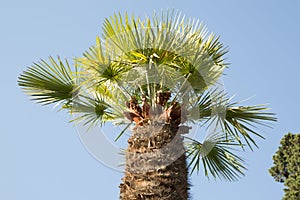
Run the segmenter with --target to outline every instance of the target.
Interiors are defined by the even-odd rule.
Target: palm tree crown
[[[132,123],[142,126],[161,119],[165,124],[170,120],[178,119],[177,123],[182,125],[182,129],[189,129],[188,124],[196,123],[201,124],[205,123],[208,127],[216,125],[221,126],[221,131],[201,142],[194,138],[187,139],[186,153],[189,158],[191,172],[200,170],[200,164],[202,163],[205,175],[222,178],[228,180],[235,180],[244,172],[243,160],[232,152],[232,146],[243,148],[257,146],[253,136],[264,137],[255,130],[255,125],[267,125],[266,122],[276,120],[272,113],[266,112],[267,108],[263,105],[247,106],[239,106],[218,89],[218,81],[224,70],[228,65],[223,58],[228,51],[214,34],[209,34],[206,28],[196,20],[186,18],[176,11],[156,13],[151,19],[117,14],[104,21],[102,39],[96,37],[96,44],[83,53],[82,57],[74,59],[74,67],[70,67],[69,62],[58,57],[57,59],[50,57],[48,62],[44,60],[34,64],[21,74],[18,81],[20,87],[37,102],[44,105],[51,104],[60,104],[62,110],[66,110],[71,114],[76,114],[75,121],[81,121],[90,126],[100,125],[109,121],[129,127]]]

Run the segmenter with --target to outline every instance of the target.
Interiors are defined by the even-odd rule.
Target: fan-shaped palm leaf
[[[70,113],[74,115],[74,117],[73,121],[80,122],[80,121],[84,121],[84,125],[95,126],[99,124],[101,125],[107,121],[111,121],[117,118],[118,113],[114,111],[107,101],[99,96],[101,95],[96,94],[95,97],[91,97],[83,96],[82,94],[72,102],[72,106],[68,109],[70,109]]]
[[[104,32],[103,36],[107,49],[112,52],[119,64],[124,66],[124,63],[131,65],[132,67],[149,65],[150,67],[154,62],[158,67],[167,66],[181,73],[181,75],[187,79],[187,83],[192,86],[195,91],[203,91],[210,85],[214,84],[221,74],[226,65],[223,58],[227,51],[218,40],[219,38],[212,34],[206,38],[207,31],[202,24],[195,20],[186,20],[180,13],[172,12],[168,12],[159,16],[154,16],[151,20],[147,18],[144,21],[139,18],[130,17],[126,14],[124,19],[119,15],[115,15],[105,21],[103,28]]]
[[[228,140],[226,136],[215,138],[211,138],[201,143],[195,140],[191,139],[189,143],[187,143],[187,154],[190,159],[189,167],[191,168],[191,174],[195,171],[200,172],[200,164],[202,163],[205,175],[209,177],[210,175],[214,177],[231,181],[237,180],[241,175],[244,175],[243,170],[245,170],[244,164],[244,160],[238,156],[233,153],[232,146],[239,145],[230,140]]]
[[[253,135],[263,138],[263,136],[256,131],[257,127],[254,125],[259,125],[268,126],[268,122],[273,122],[277,120],[274,116],[274,113],[268,112],[264,112],[269,109],[265,105],[243,106],[236,106],[239,102],[230,103],[230,99],[226,98],[222,92],[218,93],[206,93],[198,98],[190,108],[190,119],[198,121],[217,120],[217,122],[222,128],[227,137],[231,137],[235,139],[241,146],[244,146],[242,141],[246,142],[250,149],[253,150],[252,145],[258,146],[253,138]],[[214,99],[218,99],[218,104],[212,100]]]
[[[35,63],[20,75],[18,82],[20,87],[35,100],[40,103],[45,104],[60,102],[69,102],[77,93],[78,86],[76,83],[76,70],[72,71],[67,60],[66,59],[64,64],[60,58],[56,60],[50,56],[50,64],[43,60],[37,63]]]

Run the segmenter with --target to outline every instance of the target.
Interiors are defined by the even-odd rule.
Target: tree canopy
[[[285,194],[283,200],[300,200],[300,134],[296,134],[288,133],[282,139],[278,150],[273,157],[274,166],[269,169],[270,174],[274,177],[275,181],[282,183],[284,183],[285,187],[284,192],[285,190]]]
[[[196,20],[186,18],[179,13],[171,11],[154,14],[152,18],[142,18],[133,16],[116,14],[105,20],[102,36],[96,38],[96,43],[83,53],[82,57],[76,58],[70,67],[69,61],[50,57],[48,61],[42,60],[34,64],[21,74],[18,81],[20,87],[38,103],[61,105],[61,110],[66,110],[78,121],[90,126],[102,125],[106,122],[112,122],[116,125],[125,125],[127,129],[132,123],[127,116],[137,117],[139,123],[141,114],[127,104],[131,101],[138,105],[148,102],[151,107],[155,107],[157,102],[157,93],[164,92],[171,92],[170,101],[162,104],[168,113],[178,102],[186,113],[185,122],[191,124],[206,125],[209,129],[216,124],[220,126],[221,130],[214,131],[218,135],[212,134],[203,141],[191,139],[187,143],[187,155],[190,160],[191,171],[199,171],[202,162],[205,175],[222,178],[228,180],[236,180],[245,170],[243,159],[233,153],[232,148],[239,147],[243,149],[248,146],[251,150],[257,146],[255,139],[262,136],[256,129],[256,125],[265,125],[276,120],[273,113],[268,112],[266,105],[241,106],[239,102],[232,102],[230,97],[226,96],[225,92],[216,90],[218,80],[227,66],[224,56],[228,51],[219,40],[218,36],[209,33],[203,24]],[[117,139],[125,132],[122,131]]]

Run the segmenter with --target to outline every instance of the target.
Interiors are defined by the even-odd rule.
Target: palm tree
[[[102,40],[97,36],[96,43],[79,58],[75,58],[74,67],[70,66],[68,61],[50,57],[48,62],[44,60],[35,63],[20,75],[18,82],[20,87],[31,96],[33,100],[44,105],[53,104],[60,105],[62,110],[66,110],[71,114],[76,116],[73,121],[79,121],[89,126],[100,126],[106,122],[112,122],[125,128],[115,140],[119,139],[128,128],[132,130],[125,153],[126,162],[125,167],[125,174],[120,185],[120,199],[124,200],[143,199],[188,199],[189,193],[188,171],[192,172],[199,171],[202,162],[205,175],[232,181],[237,179],[242,175],[245,168],[243,159],[234,154],[233,147],[239,147],[243,149],[247,146],[252,150],[256,144],[253,136],[264,137],[255,130],[255,125],[267,125],[267,121],[275,121],[273,114],[266,111],[265,105],[245,106],[238,106],[238,102],[231,102],[220,86],[218,81],[224,70],[228,65],[223,58],[228,51],[214,34],[209,34],[205,27],[196,20],[186,19],[178,11],[156,13],[151,19],[147,17],[143,18],[117,14],[104,21]],[[209,135],[201,143],[198,138],[187,135],[196,123],[211,130]]]

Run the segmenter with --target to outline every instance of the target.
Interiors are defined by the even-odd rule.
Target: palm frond
[[[241,145],[242,143],[239,137],[242,137],[247,144],[251,150],[253,150],[252,145],[255,145],[257,148],[257,145],[251,134],[255,135],[261,138],[265,138],[261,134],[256,131],[257,127],[255,126],[258,125],[269,126],[267,122],[275,122],[277,117],[274,117],[274,113],[266,112],[269,109],[265,105],[243,106],[232,106],[235,104],[231,104],[231,106],[226,108],[226,116],[222,123],[224,128],[227,135],[233,136]]]
[[[108,121],[112,121],[118,117],[117,114],[107,102],[102,98],[98,95],[91,97],[80,95],[80,97],[75,99],[72,103],[73,104],[69,107],[69,111],[74,117],[75,118],[71,121],[78,122],[84,121],[83,125],[95,126],[99,124],[100,125]]]
[[[78,86],[76,83],[76,70],[72,71],[67,60],[65,60],[65,64],[59,57],[56,61],[54,58],[50,57],[49,60],[51,62],[47,63],[44,59],[37,63],[35,63],[20,75],[18,81],[19,86],[29,95],[33,98],[32,99],[42,104],[49,104],[59,102],[69,102],[77,93]]]
[[[257,125],[260,125],[269,127],[268,123],[275,122],[276,118],[273,113],[269,112],[265,112],[269,109],[265,105],[243,106],[237,106],[239,102],[230,103],[230,99],[225,97],[222,93],[211,96],[211,93],[207,93],[207,94],[199,97],[199,100],[194,103],[189,109],[190,115],[190,119],[194,121],[204,121],[205,123],[214,121],[218,121],[216,123],[221,126],[223,130],[227,137],[231,137],[235,139],[242,147],[244,142],[245,142],[250,149],[253,150],[253,145],[257,147],[257,145],[253,137],[253,135],[264,138],[257,130],[258,129]],[[218,99],[218,104],[212,99]]]
[[[213,61],[214,61],[215,65],[224,66],[224,67],[228,66],[228,63],[225,63],[225,60],[224,55],[229,52],[227,48],[224,48],[223,44],[219,41],[220,36],[215,37],[217,36],[215,34],[211,34],[206,41],[203,42],[203,48],[205,49],[207,53],[211,56]],[[200,41],[201,42],[202,44],[202,41]]]
[[[103,35],[107,49],[112,53],[113,60],[122,61],[118,63],[128,63],[132,66],[141,66],[150,65],[155,62],[158,66],[168,66],[180,72],[182,76],[188,79],[188,83],[197,91],[202,92],[209,86],[215,83],[220,76],[226,64],[223,57],[227,53],[227,49],[223,47],[223,44],[219,42],[219,38],[212,34],[206,38],[207,31],[203,24],[196,20],[187,19],[179,13],[173,10],[156,14],[151,19],[147,18],[144,21],[139,18],[130,17],[126,13],[123,19],[121,15],[115,15],[105,21],[103,28],[104,33]]]
[[[117,88],[121,89],[123,93],[127,93],[124,88],[120,88],[126,77],[127,72],[132,69],[132,65],[129,64],[123,61],[119,61],[114,58],[112,52],[108,52],[101,42],[98,36],[96,39],[96,46],[91,47],[84,53],[82,58],[76,58],[76,64],[78,68],[82,69],[82,79],[85,80],[81,83],[86,87],[93,87],[97,90],[98,87],[106,87],[110,89]]]
[[[201,162],[204,172],[205,176],[209,177],[218,178],[230,181],[239,180],[240,176],[244,175],[243,170],[245,170],[244,164],[244,160],[238,156],[234,154],[232,146],[238,145],[234,141],[226,139],[226,137],[222,136],[224,137],[215,138],[211,140],[206,140],[202,143],[199,142],[193,139],[188,139],[191,141],[187,145],[187,155],[189,159],[189,166],[191,169],[191,173],[195,172],[199,173],[201,166]]]
[[[221,107],[222,105],[224,109],[226,107],[224,106],[228,100],[223,92],[224,91],[218,91],[217,88],[213,88],[215,89],[211,89],[207,90],[200,94],[195,94],[190,96],[192,97],[188,99],[189,104],[188,104],[187,110],[188,109],[189,116],[188,114],[188,119],[192,121],[204,121],[204,123],[208,121],[214,115],[216,111],[216,107]],[[220,114],[220,112],[217,113]]]

